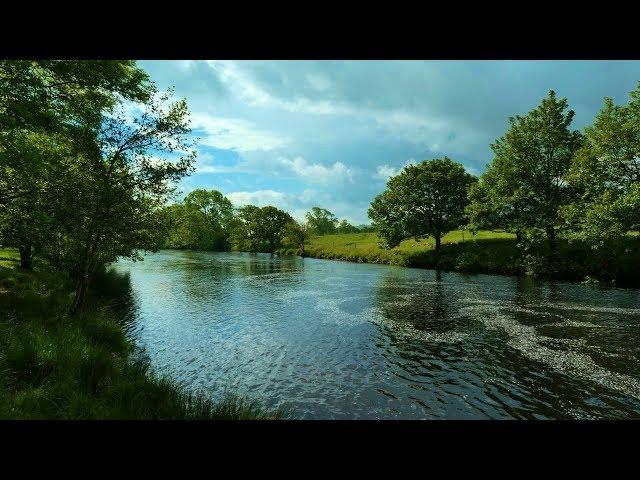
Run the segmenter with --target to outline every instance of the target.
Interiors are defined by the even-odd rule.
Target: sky
[[[387,179],[410,163],[447,156],[463,164],[469,172],[479,176],[492,158],[490,144],[506,132],[509,116],[528,113],[553,88],[559,97],[566,97],[576,114],[573,127],[578,130],[591,123],[607,96],[622,104],[640,80],[640,61],[196,61],[139,61],[159,88],[173,87],[176,96],[188,99],[193,135],[199,139],[195,173],[181,181],[179,188],[183,195],[196,188],[219,189],[237,206],[248,204],[279,206],[301,221],[312,206],[320,206],[357,225],[369,222],[366,212],[372,199],[384,190]]]

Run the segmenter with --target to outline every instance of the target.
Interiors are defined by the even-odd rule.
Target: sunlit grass
[[[18,250],[14,248],[0,248],[0,267],[8,267],[10,268],[15,266],[18,264],[20,256]]]
[[[640,236],[635,232],[631,232],[624,238],[609,243],[605,249],[598,249],[586,242],[559,238],[555,257],[550,254],[548,244],[544,240],[534,248],[517,247],[515,235],[503,232],[481,231],[474,234],[464,230],[455,230],[443,237],[442,250],[436,254],[434,238],[417,241],[410,238],[391,250],[380,247],[377,233],[338,234],[311,237],[305,253],[312,257],[364,263],[376,263],[447,270],[471,273],[492,273],[512,275],[530,275],[581,281],[593,277],[607,284],[634,286],[640,284],[640,278],[637,272],[640,265]]]
[[[404,240],[398,247],[387,249],[380,246],[380,241],[377,233],[354,233],[352,234],[338,234],[311,237],[307,250],[310,256],[325,258],[341,258],[346,260],[373,263],[382,263],[406,265],[409,260],[417,255],[434,250],[435,242],[433,238],[422,239],[417,241],[413,239]],[[470,231],[460,230],[455,230],[444,236],[442,240],[443,247],[463,243],[470,243],[492,240],[515,240],[515,235],[503,232],[481,231],[474,235]]]

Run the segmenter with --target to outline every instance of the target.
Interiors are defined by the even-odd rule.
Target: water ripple
[[[640,417],[640,348],[630,341],[640,333],[640,305],[638,291],[622,290],[603,291],[578,285],[544,283],[508,277],[446,273],[405,268],[253,254],[166,251],[147,256],[143,262],[119,261],[114,268],[130,273],[130,290],[121,307],[130,336],[149,358],[154,371],[171,376],[188,388],[209,392],[215,399],[230,390],[259,400],[267,407],[285,408],[298,418],[634,418]]]

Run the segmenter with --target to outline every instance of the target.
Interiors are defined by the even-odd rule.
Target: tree
[[[525,190],[521,188],[514,188],[508,179],[512,178],[511,164],[498,157],[482,176],[470,187],[468,195],[470,204],[465,208],[469,219],[469,227],[472,231],[501,229],[515,234],[518,243],[527,227],[526,221],[531,212],[531,204],[527,200],[527,196]]]
[[[294,220],[288,213],[272,206],[266,206],[261,208],[253,205],[247,205],[239,209],[235,220],[235,224],[233,229],[232,240],[235,250],[256,252],[275,253],[282,245],[286,225]]]
[[[345,234],[359,232],[358,228],[352,225],[345,219],[342,219],[336,229],[337,233]]]
[[[123,105],[104,116],[94,147],[89,149],[75,162],[69,174],[74,182],[65,184],[69,200],[59,205],[60,221],[64,232],[58,246],[56,260],[70,263],[69,268],[76,282],[75,297],[71,312],[78,312],[83,304],[87,289],[96,270],[104,264],[115,260],[120,256],[137,258],[137,249],[153,249],[157,247],[161,221],[157,211],[173,190],[173,182],[190,172],[195,154],[189,139],[188,110],[184,100],[169,103],[171,93],[161,94],[154,93],[132,113]]]
[[[56,183],[65,179],[63,166],[71,154],[70,145],[63,136],[23,131],[23,135],[9,136],[0,151],[0,171],[10,169],[9,165],[22,163],[22,167],[5,176],[0,176],[0,184],[7,182],[4,188],[0,185],[0,190],[5,192],[5,202],[0,203],[0,235],[3,239],[3,244],[17,247],[20,253],[20,261],[22,268],[30,269],[35,255],[42,249],[47,237],[52,235],[53,224],[51,205],[58,193],[55,187]],[[21,187],[27,184],[31,190]],[[6,194],[13,191],[16,195]],[[29,190],[29,195],[24,194]]]
[[[307,225],[303,223],[298,223],[295,220],[286,224],[283,231],[283,245],[289,247],[294,248],[299,250],[301,255],[305,257],[305,247],[309,237],[309,229]]]
[[[59,185],[72,179],[68,174],[70,163],[93,145],[102,121],[103,112],[113,107],[119,100],[145,100],[153,88],[146,74],[131,61],[91,61],[7,60],[0,62],[0,205],[1,229],[5,243],[19,248],[22,267],[30,268],[34,254],[42,250],[49,238],[55,236],[52,205],[60,203]]]
[[[170,228],[164,245],[170,248],[182,248],[221,251],[228,250],[230,246],[229,238],[233,217],[233,207],[230,201],[221,193],[215,190],[208,191],[203,189],[196,189],[188,194],[181,203],[168,206],[163,209],[163,213],[167,219]]]
[[[582,137],[580,132],[569,130],[575,113],[568,109],[567,99],[557,99],[554,92],[550,91],[540,105],[526,115],[509,118],[510,127],[506,134],[493,143],[494,159],[477,186],[469,193],[474,203],[468,210],[473,222],[477,224],[493,224],[518,233],[526,229],[538,229],[545,232],[551,250],[555,252],[557,232],[561,223],[559,210],[571,200],[571,191],[565,179],[573,156],[581,145]]]
[[[23,137],[32,134],[49,135],[59,140],[63,136],[80,150],[93,141],[102,121],[103,111],[110,109],[120,100],[145,101],[151,93],[152,87],[145,72],[137,67],[133,61],[116,61],[2,60],[0,64],[0,204],[6,203],[15,198],[36,194],[43,185],[41,174],[45,172],[61,174],[61,168],[45,168],[58,159],[55,155],[32,156],[26,161],[15,147],[25,143]]]
[[[359,232],[373,232],[377,231],[376,228],[376,226],[371,224],[361,224],[356,227]]]
[[[612,99],[606,98],[602,109],[597,115],[593,124],[585,129],[584,144],[574,157],[568,177],[569,183],[577,193],[575,202],[566,208],[563,213],[574,235],[587,240],[596,248],[604,246],[612,240],[623,236],[630,230],[639,228],[640,218],[640,81],[635,90],[630,93],[630,101],[625,105],[615,105]]]
[[[312,232],[318,235],[322,235],[335,233],[338,220],[333,213],[326,209],[319,207],[313,207],[306,215],[307,224]]]
[[[41,197],[24,197],[16,199],[0,210],[0,244],[18,247],[21,268],[31,270],[33,266],[34,256],[41,251],[46,242],[51,229],[51,219],[47,214],[45,208],[39,204]]]
[[[393,247],[408,238],[434,237],[436,250],[441,249],[441,237],[462,224],[465,220],[464,209],[468,203],[467,192],[476,178],[466,172],[463,166],[446,157],[442,159],[428,160],[416,165],[409,165],[399,174],[388,181],[386,190],[374,199],[368,212],[370,217],[378,228],[380,235],[388,247]]]

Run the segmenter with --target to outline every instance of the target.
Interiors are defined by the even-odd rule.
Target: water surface
[[[128,334],[148,356],[154,371],[171,377],[195,391],[203,391],[216,398],[229,391],[255,399],[265,406],[285,409],[296,419],[381,419],[640,418],[640,296],[638,290],[602,290],[577,284],[544,282],[504,276],[474,275],[263,254],[164,251],[147,255],[142,262],[118,261],[113,268],[130,273],[131,291]]]

